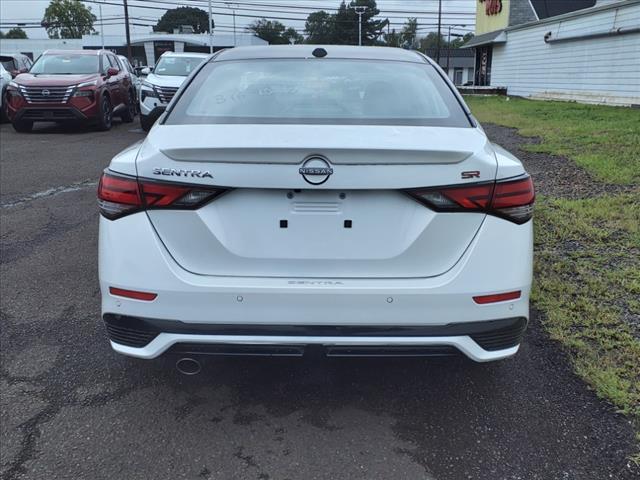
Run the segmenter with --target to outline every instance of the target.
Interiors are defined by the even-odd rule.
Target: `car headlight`
[[[21,96],[20,85],[13,81],[9,81],[7,85],[7,89],[6,90],[8,95],[12,97],[19,97]]]
[[[75,97],[84,97],[93,98],[94,94],[94,90],[76,90],[73,95]]]
[[[91,86],[96,86],[97,84],[97,80],[93,80],[95,81],[90,81],[81,83],[77,85],[76,84],[76,88],[81,88]]]
[[[141,101],[145,102],[144,101],[146,97],[158,98],[158,96],[153,85],[154,84],[152,84],[148,82],[144,81],[141,83],[140,94]]]

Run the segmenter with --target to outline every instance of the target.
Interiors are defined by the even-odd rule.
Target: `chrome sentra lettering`
[[[177,169],[169,168],[153,168],[153,174],[156,175],[186,177],[209,178],[213,178],[212,174],[208,171],[192,170]]]

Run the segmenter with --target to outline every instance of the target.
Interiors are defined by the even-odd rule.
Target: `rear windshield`
[[[270,59],[264,60],[226,61],[209,63],[196,76],[173,107],[166,120],[165,124],[214,124],[218,123],[341,124],[396,125],[471,127],[461,106],[447,85],[430,64],[390,61],[324,59]]]
[[[174,76],[188,76],[201,63],[205,60],[205,58],[199,57],[162,57],[155,68],[153,73],[157,75]]]
[[[87,74],[99,72],[99,60],[97,55],[84,55],[63,54],[59,55],[43,55],[34,63],[30,70],[31,74]]]

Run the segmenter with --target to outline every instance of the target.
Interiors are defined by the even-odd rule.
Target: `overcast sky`
[[[311,11],[324,9],[330,12],[339,5],[340,0],[240,0],[236,2],[236,27],[238,33],[242,33],[247,25],[261,17],[277,20],[302,32],[305,18]],[[418,17],[420,27],[419,34],[424,35],[435,29],[437,18],[438,0],[377,0],[378,7],[381,11],[380,18],[389,18],[392,23],[391,27],[399,30],[408,16]],[[41,21],[49,0],[0,0],[0,29],[6,31],[17,23],[25,23],[24,29],[30,38],[47,38],[46,32],[42,27],[26,28]],[[128,0],[132,35],[149,33],[152,26],[166,10],[180,6],[193,6],[208,10],[208,0]],[[444,33],[447,25],[465,25],[465,27],[453,27],[451,32],[464,33],[475,30],[475,0],[442,0]],[[98,18],[97,24],[100,23],[99,3],[103,1],[102,10],[104,26],[94,25],[97,32],[103,27],[105,35],[124,35],[124,28],[122,0],[88,0],[84,2]],[[224,0],[212,0],[215,25],[214,33],[232,33],[233,29],[232,8]]]

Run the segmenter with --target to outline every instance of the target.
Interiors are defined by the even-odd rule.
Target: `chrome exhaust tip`
[[[200,362],[192,358],[186,357],[184,358],[180,358],[176,363],[176,369],[181,373],[185,375],[190,375],[188,376],[197,375],[201,370],[201,366]]]

